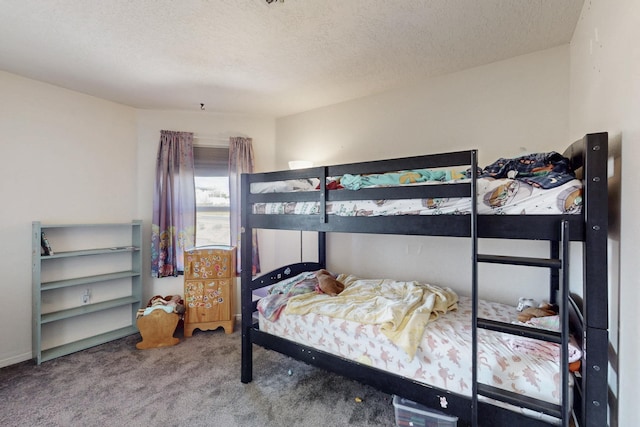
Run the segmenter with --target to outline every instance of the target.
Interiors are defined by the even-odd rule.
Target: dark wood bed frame
[[[608,307],[607,254],[608,193],[607,186],[608,136],[605,132],[587,135],[567,148],[564,153],[584,185],[582,215],[476,215],[475,175],[469,184],[362,189],[357,191],[328,191],[324,184],[327,176],[468,165],[475,171],[477,155],[476,150],[286,171],[243,175],[242,180],[241,301],[242,309],[242,356],[241,381],[246,384],[252,380],[253,343],[313,365],[440,410],[440,398],[445,396],[448,406],[444,411],[459,417],[458,425],[525,426],[541,426],[549,424],[477,398],[485,396],[559,417],[566,426],[571,418],[581,427],[601,427],[607,425]],[[553,405],[479,384],[476,377],[476,353],[471,362],[473,375],[472,396],[460,395],[352,361],[260,331],[255,314],[256,310],[255,291],[301,272],[326,268],[326,236],[330,232],[467,237],[471,239],[473,318],[473,350],[477,348],[477,329],[482,328],[557,342],[566,350],[569,328],[582,346],[584,357],[573,388],[573,405]],[[484,320],[477,317],[478,279],[477,262],[538,266],[550,269],[549,298],[560,305],[562,333],[536,333],[526,329]],[[334,200],[397,199],[437,197],[472,197],[472,215],[368,217],[342,217],[325,214],[324,203]],[[251,275],[252,232],[255,228],[318,231],[318,262],[303,262],[284,266],[254,279]],[[478,238],[549,240],[549,259],[504,257],[477,254]],[[320,201],[320,215],[261,215],[252,213],[251,204],[263,202],[300,201]],[[321,191],[260,194],[250,194],[250,183],[320,177]],[[570,295],[568,289],[568,253],[570,241],[583,243],[583,291],[581,296]],[[563,402],[568,401],[568,373],[566,356],[562,356]]]

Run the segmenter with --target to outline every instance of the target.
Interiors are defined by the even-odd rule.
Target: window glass
[[[201,147],[194,147],[194,163],[196,164],[195,179],[196,207],[196,246],[225,245],[230,245],[229,183],[227,163],[228,159],[228,149]]]

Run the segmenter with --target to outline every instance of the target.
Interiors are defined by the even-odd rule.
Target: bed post
[[[326,185],[327,181],[327,166],[321,168],[320,173],[320,209],[319,207],[320,215],[320,220],[322,224],[327,224],[326,205],[328,194],[328,190]],[[322,268],[327,268],[326,259],[326,232],[319,231],[317,236],[318,240],[318,261]]]
[[[583,267],[584,271],[583,290],[584,305],[583,312],[586,326],[585,337],[588,349],[583,365],[584,393],[582,404],[585,425],[591,427],[607,425],[608,375],[608,274],[607,251],[608,225],[608,175],[607,171],[608,155],[608,134],[604,132],[585,136],[585,160],[583,177],[588,189],[585,193],[584,207],[586,223]]]
[[[584,292],[585,304],[585,316],[587,325],[601,329],[608,329],[608,304],[599,304],[595,301],[608,301],[608,264],[601,261],[607,259],[608,209],[608,185],[607,181],[608,133],[587,134],[585,145],[585,157],[587,161],[584,165],[584,179],[589,189],[585,194],[584,206],[586,223],[585,238],[585,257],[584,270],[586,279]]]
[[[326,262],[326,233],[324,232],[318,232],[318,261],[322,268],[326,268],[327,267]]]
[[[252,316],[252,306],[251,289],[250,285],[252,281],[252,229],[248,222],[248,211],[247,213],[249,190],[249,177],[246,173],[241,175],[241,238],[240,242],[241,246],[240,250],[241,256],[241,329],[242,333],[241,344],[242,348],[241,365],[241,383],[249,383],[252,379],[252,343],[251,338]]]
[[[470,227],[471,246],[472,302],[472,354],[471,417],[472,425],[477,427],[478,423],[479,396],[478,383],[478,365],[479,361],[478,348],[478,319],[479,315],[478,302],[479,295],[478,270],[478,223],[477,200],[477,151],[472,149],[470,161],[471,178],[470,187],[471,204]]]
[[[560,275],[558,270],[554,269],[550,269],[550,278],[549,285],[550,283],[549,294],[549,304],[558,304],[558,295],[560,283]],[[552,240],[549,242],[550,246],[550,259],[560,259],[560,242],[556,240]],[[565,236],[566,240],[570,238],[569,236]],[[564,227],[561,228],[564,230]]]

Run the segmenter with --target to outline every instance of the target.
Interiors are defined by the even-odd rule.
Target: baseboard
[[[26,361],[32,359],[32,354],[30,353],[23,353],[23,354],[12,357],[5,359],[1,359],[0,362],[0,368],[6,367],[12,365]]]

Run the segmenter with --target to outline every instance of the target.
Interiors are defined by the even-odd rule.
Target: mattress
[[[582,206],[582,184],[580,180],[574,179],[552,188],[546,189],[515,179],[477,178],[478,215],[539,215],[580,214]],[[469,214],[471,210],[471,198],[448,198],[444,198],[337,201],[326,202],[326,214],[342,216],[373,216]],[[289,202],[255,203],[253,207],[253,214],[302,214],[311,215],[320,213],[320,202]],[[255,193],[297,191],[316,191],[315,180],[302,180],[300,181],[281,181],[269,183],[252,184],[251,191]],[[435,183],[431,181],[412,183],[407,185],[444,185],[455,182],[463,182],[468,180],[454,180]],[[337,189],[331,191],[353,191],[351,190]]]
[[[471,396],[472,375],[471,370],[471,315],[472,311],[470,298],[460,296],[457,310],[448,312],[427,325],[414,358],[409,357],[406,352],[394,344],[382,333],[378,325],[368,325],[318,314],[292,315],[283,311],[277,320],[272,321],[260,316],[259,321],[260,330],[284,338],[345,358],[462,395]],[[558,364],[560,347],[556,344],[480,329],[478,333],[479,364],[478,381],[514,392],[558,404],[561,399],[560,373]],[[509,305],[479,300],[479,317],[507,322],[517,319],[517,310]]]

